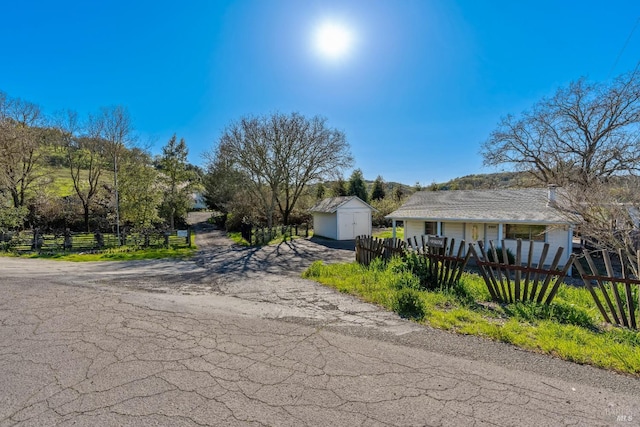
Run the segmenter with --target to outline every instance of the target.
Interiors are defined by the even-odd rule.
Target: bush
[[[515,263],[515,256],[511,250],[507,248],[506,251],[507,256],[507,260],[510,265],[514,265]],[[501,247],[496,247],[496,249],[498,260],[497,262],[500,263],[504,264],[504,260],[503,251]],[[493,256],[493,251],[489,249],[488,251],[487,249],[487,255],[489,262],[495,262]]]
[[[407,288],[403,288],[396,293],[393,303],[393,310],[402,317],[420,321],[426,316],[426,311],[421,299],[420,298],[420,292],[414,289]]]
[[[208,222],[215,225],[220,228],[224,229],[227,219],[228,214],[226,213],[217,212],[213,214],[212,214],[211,218],[209,218]]]

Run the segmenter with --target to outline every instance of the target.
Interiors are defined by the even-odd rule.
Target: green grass
[[[82,262],[101,261],[121,261],[144,260],[171,258],[183,259],[191,257],[196,252],[196,247],[188,248],[173,248],[135,249],[127,247],[121,247],[114,249],[109,249],[97,252],[87,253],[55,253],[47,254],[48,253],[35,254],[37,253],[21,255],[22,257],[31,258],[48,259],[64,261]]]
[[[382,238],[392,238],[393,230],[392,228],[388,228],[383,231],[378,231],[380,232],[373,233],[373,237]],[[403,240],[404,238],[404,228],[402,227],[396,227],[396,238]]]
[[[509,343],[528,350],[552,355],[571,361],[640,376],[640,332],[611,326],[605,324],[590,295],[586,289],[561,286],[553,303],[548,306],[534,303],[522,303],[503,305],[490,302],[490,296],[481,277],[475,274],[464,273],[457,288],[435,291],[427,291],[420,288],[419,283],[398,260],[392,260],[388,265],[375,261],[367,268],[355,263],[326,265],[320,262],[312,264],[303,276],[394,311],[407,318],[442,329],[458,333],[485,337],[494,340]]]

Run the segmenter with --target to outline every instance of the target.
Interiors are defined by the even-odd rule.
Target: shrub
[[[506,251],[507,256],[507,260],[510,265],[514,265],[515,263],[515,256],[511,250],[507,248]],[[503,251],[501,247],[496,247],[496,250],[498,259],[497,263],[504,263],[504,260]],[[493,251],[489,249],[487,252],[487,255],[489,262],[494,262]]]
[[[422,320],[426,315],[426,310],[420,298],[420,292],[414,289],[407,288],[403,288],[396,293],[393,303],[393,310],[402,317],[417,320]]]

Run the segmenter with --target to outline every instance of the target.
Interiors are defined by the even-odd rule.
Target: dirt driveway
[[[637,425],[640,415],[640,380],[523,351],[507,345],[438,331],[411,323],[381,309],[299,277],[299,273],[316,258],[331,261],[354,259],[351,251],[304,240],[260,249],[234,247],[222,234],[201,223],[197,241],[201,249],[195,259],[186,261],[161,260],[120,263],[70,263],[0,257],[0,426],[109,426],[113,425],[212,426],[276,425],[389,426],[503,425],[508,426],[607,425]]]

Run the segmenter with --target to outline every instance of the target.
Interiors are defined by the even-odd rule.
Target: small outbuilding
[[[314,235],[320,236],[337,240],[351,240],[360,235],[371,235],[372,231],[372,212],[374,208],[356,196],[345,196],[324,199],[309,210],[313,217],[313,223]]]

